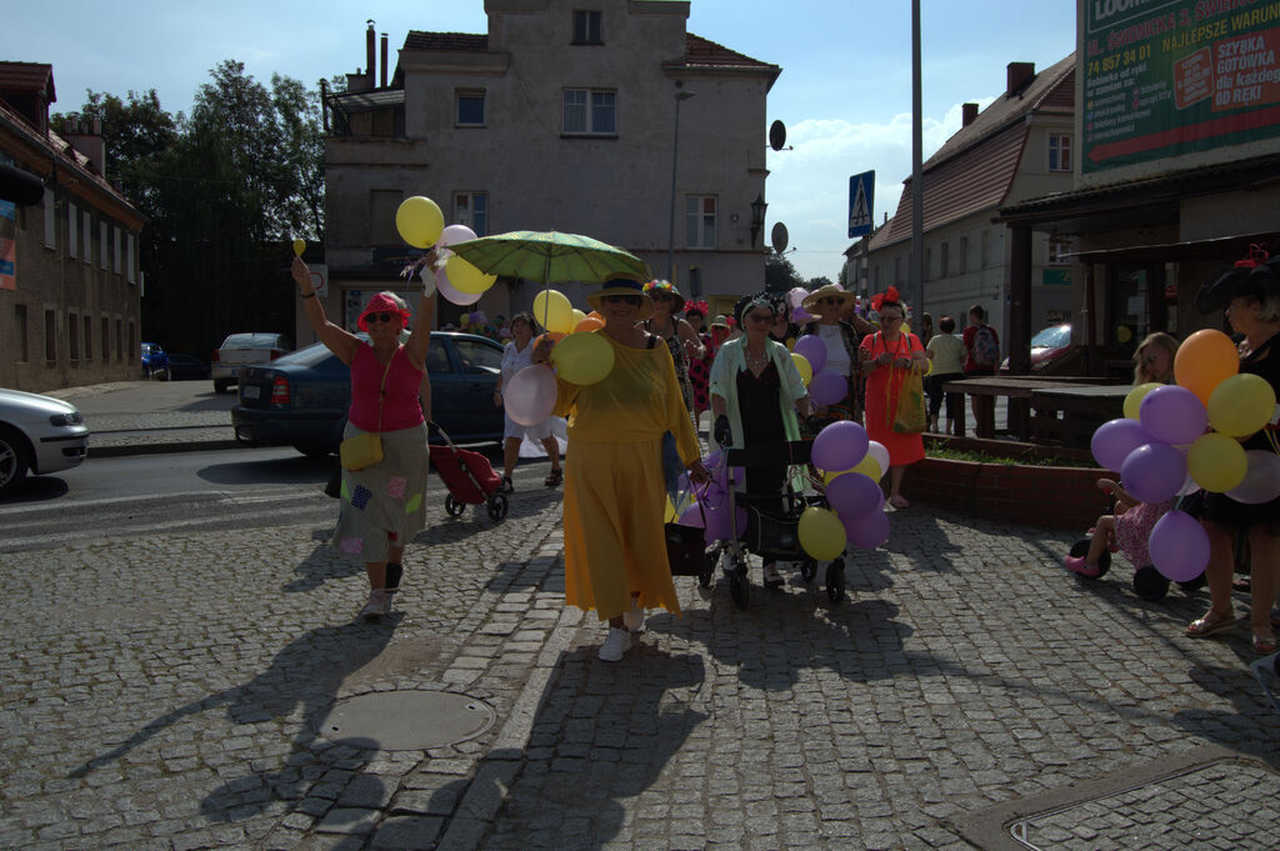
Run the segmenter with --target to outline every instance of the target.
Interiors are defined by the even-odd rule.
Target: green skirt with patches
[[[404,545],[425,526],[425,507],[426,485],[429,472],[429,455],[426,423],[409,428],[381,433],[383,461],[358,471],[343,470],[340,517],[333,539],[333,545],[340,554],[361,562],[378,562],[387,560],[389,545]],[[344,431],[344,439],[360,434],[362,430],[348,422]]]

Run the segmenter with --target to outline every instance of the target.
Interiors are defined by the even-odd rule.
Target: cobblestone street
[[[1007,825],[1017,821],[1045,847],[1271,847],[1276,820],[1278,717],[1249,676],[1247,634],[1201,642],[1182,637],[1182,626],[1205,607],[1204,591],[1145,604],[1131,593],[1123,566],[1091,586],[1066,575],[1057,564],[1071,536],[996,525],[920,508],[893,513],[891,540],[882,551],[856,553],[848,569],[849,598],[836,606],[796,575],[782,592],[754,589],[748,610],[735,609],[725,585],[678,579],[684,615],[653,614],[638,645],[617,665],[595,659],[603,627],[563,605],[558,491],[518,492],[507,520],[495,526],[479,511],[450,522],[439,506],[410,552],[397,614],[380,625],[353,624],[366,580],[324,547],[327,524],[122,538],[0,555],[5,650],[0,720],[6,742],[0,844],[11,847],[260,848],[797,847],[986,847],[1011,842]],[[475,738],[431,750],[388,750],[371,738],[327,738],[319,727],[336,698],[395,690],[451,691],[479,699],[495,710],[496,723]],[[1204,777],[1189,795],[1180,775]],[[1079,817],[1053,817],[1073,804]]]

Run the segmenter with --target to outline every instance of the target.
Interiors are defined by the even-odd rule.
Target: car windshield
[[[226,349],[267,349],[279,347],[280,341],[279,335],[268,333],[239,333],[230,335],[223,341],[221,348]]]
[[[1064,324],[1047,328],[1040,331],[1031,339],[1031,348],[1061,348],[1069,345],[1071,338],[1071,324]]]

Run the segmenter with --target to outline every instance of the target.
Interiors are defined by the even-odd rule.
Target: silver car
[[[48,396],[0,388],[0,496],[9,494],[20,485],[29,471],[38,474],[48,474],[79,465],[86,456],[90,433],[76,407],[68,402]]]
[[[253,365],[265,365],[286,353],[292,351],[292,344],[282,333],[248,332],[229,334],[214,353],[211,369],[215,392],[224,393],[231,384],[237,384],[241,367]]]

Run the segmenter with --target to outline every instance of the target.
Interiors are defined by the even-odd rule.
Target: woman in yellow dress
[[[667,345],[636,325],[654,310],[639,281],[615,278],[587,298],[606,323],[598,332],[614,349],[614,366],[609,375],[598,383],[581,387],[559,380],[555,415],[569,416],[565,472],[563,519],[565,547],[566,603],[594,611],[611,626],[598,657],[605,661],[619,661],[632,644],[631,632],[643,629],[644,609],[658,607],[679,614],[679,606],[670,572],[663,531],[666,496],[662,446],[665,433],[671,432],[680,461],[695,483],[709,480]],[[551,347],[545,340],[534,353],[533,362],[546,363]]]

